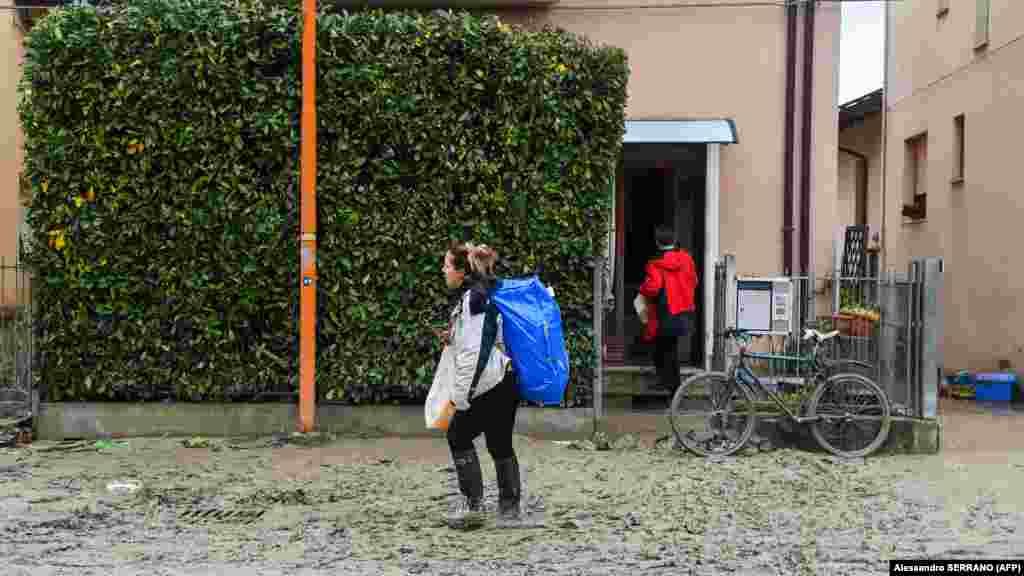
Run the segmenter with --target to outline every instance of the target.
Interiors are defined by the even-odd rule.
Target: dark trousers
[[[517,383],[511,370],[500,384],[479,396],[471,398],[469,410],[456,412],[447,431],[447,440],[453,454],[472,450],[474,439],[482,433],[485,435],[487,450],[495,461],[515,457],[512,440],[516,413],[520,400]]]
[[[679,341],[679,337],[673,336],[659,336],[655,338],[654,360],[659,387],[674,392],[680,384]]]

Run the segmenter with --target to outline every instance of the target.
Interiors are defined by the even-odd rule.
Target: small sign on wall
[[[737,328],[767,335],[784,335],[790,333],[791,303],[791,280],[784,278],[749,278],[747,279],[737,279],[737,294],[736,310]]]

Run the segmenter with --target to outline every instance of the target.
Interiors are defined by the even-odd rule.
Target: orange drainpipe
[[[301,249],[300,272],[301,276],[300,299],[300,360],[299,431],[311,432],[315,429],[316,399],[315,373],[316,347],[316,316],[317,278],[316,255],[317,240],[316,233],[317,220],[316,197],[316,152],[317,148],[316,117],[316,0],[303,0],[302,73],[301,150]]]

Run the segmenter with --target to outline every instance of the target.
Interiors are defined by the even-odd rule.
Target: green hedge
[[[301,19],[298,9],[252,0],[233,3],[177,0],[133,0],[97,11],[87,7],[59,9],[38,22],[28,37],[19,108],[25,132],[25,174],[33,190],[29,262],[36,269],[38,375],[53,399],[245,399],[269,390],[293,390],[297,387],[298,185]],[[596,47],[562,30],[514,30],[493,18],[464,13],[325,13],[318,20],[319,257],[318,390],[329,399],[362,402],[424,396],[439,348],[430,330],[446,320],[450,300],[440,270],[446,241],[467,236],[500,247],[508,274],[541,267],[560,300],[572,355],[575,404],[584,402],[591,374],[591,257],[604,238],[611,199],[608,184],[621,148],[628,67],[622,50]]]

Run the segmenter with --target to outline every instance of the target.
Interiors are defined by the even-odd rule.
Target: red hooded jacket
[[[653,340],[657,333],[657,301],[664,282],[667,295],[669,311],[673,315],[683,312],[693,311],[695,307],[694,294],[698,281],[695,264],[691,256],[685,250],[677,249],[663,253],[661,257],[648,262],[646,269],[646,278],[639,290],[648,300],[648,320],[643,338],[646,341]]]

